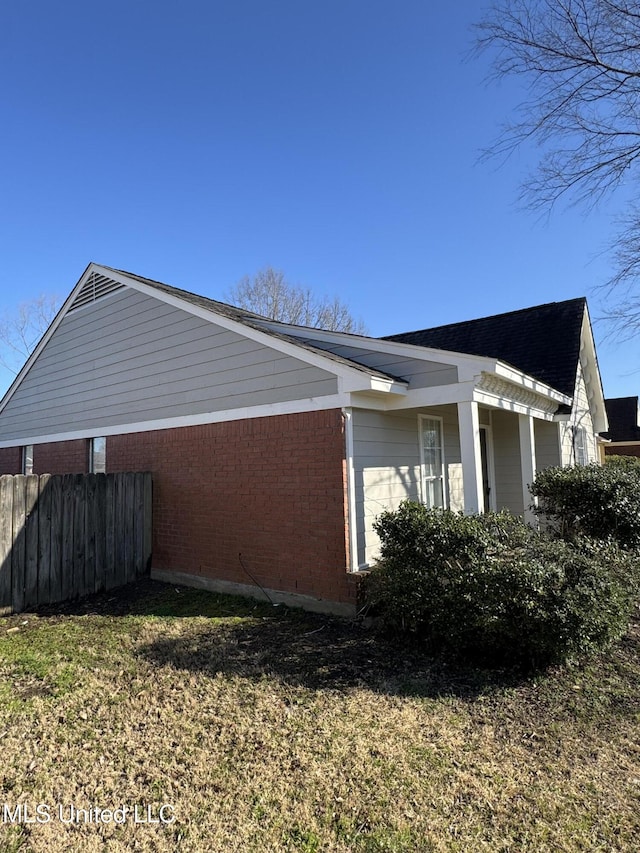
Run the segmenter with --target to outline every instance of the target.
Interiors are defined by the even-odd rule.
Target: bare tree
[[[225,298],[234,305],[272,319],[291,324],[359,334],[366,334],[366,329],[363,323],[353,317],[347,305],[337,297],[321,297],[314,295],[310,289],[291,284],[286,279],[283,272],[269,266],[259,271],[254,276],[244,276],[225,294]]]
[[[59,300],[57,296],[47,295],[41,295],[19,305],[14,313],[6,313],[0,322],[0,364],[13,373],[17,374],[50,324],[59,306]]]
[[[518,108],[516,120],[508,124],[490,154],[507,155],[526,140],[539,144],[541,151],[537,172],[523,184],[522,199],[534,208],[550,208],[561,198],[589,207],[624,184],[636,194],[640,151],[640,3],[627,0],[499,0],[478,27],[478,50],[492,50],[493,72],[497,78],[520,76],[527,82],[530,95]],[[607,286],[617,289],[621,303],[610,313],[614,321],[634,308],[636,325],[640,319],[640,293],[635,292],[640,263],[640,208],[631,205],[622,221],[614,248],[616,272]]]

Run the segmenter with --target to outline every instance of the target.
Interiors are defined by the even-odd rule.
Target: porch
[[[440,506],[468,513],[506,509],[532,522],[535,517],[531,509],[532,499],[528,488],[539,469],[562,464],[562,444],[566,425],[549,412],[532,414],[466,401],[397,412],[353,409],[350,415],[350,427],[353,436],[352,451],[349,461],[352,505],[351,514],[357,520],[352,535],[353,567],[365,568],[377,555],[379,543],[373,527],[376,518],[384,509],[394,509],[405,499],[419,500],[430,506]]]

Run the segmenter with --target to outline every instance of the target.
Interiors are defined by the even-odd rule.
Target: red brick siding
[[[83,439],[60,442],[38,444],[34,445],[34,473],[39,474],[49,473],[54,474],[83,473],[88,472],[88,440]]]
[[[287,415],[107,437],[107,471],[146,470],[153,472],[154,496],[153,568],[179,571],[250,585],[252,581],[241,567],[240,554],[249,572],[265,587],[340,602],[354,602],[355,587],[348,578],[348,537],[346,527],[346,468],[342,413],[338,410]]]
[[[22,472],[22,448],[18,446],[14,447],[0,448],[0,474],[18,474]]]

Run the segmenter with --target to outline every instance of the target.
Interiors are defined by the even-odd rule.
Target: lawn
[[[640,630],[637,624],[619,645],[592,662],[530,678],[453,668],[381,638],[368,626],[145,581],[120,592],[38,614],[21,614],[0,621],[0,851],[225,851],[381,851],[637,851],[640,847]]]

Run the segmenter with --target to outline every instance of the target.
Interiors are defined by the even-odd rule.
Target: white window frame
[[[573,439],[574,443],[574,454],[575,464],[579,466],[584,466],[589,464],[589,457],[587,431],[585,427],[579,426],[575,426],[574,429]]]
[[[439,416],[426,414],[420,414],[418,417],[420,460],[421,471],[420,472],[420,487],[422,503],[428,506],[425,484],[427,480],[434,481],[439,479],[441,483],[442,503],[442,509],[448,508],[448,485],[446,475],[446,468],[444,438],[444,431],[443,418]],[[425,465],[424,442],[423,438],[424,430],[424,421],[433,421],[438,423],[439,427],[441,467],[441,471],[439,476],[426,476]]]
[[[22,454],[21,467],[23,476],[33,474],[34,448],[34,444],[22,446]]]
[[[89,473],[106,473],[106,437],[100,436],[89,439]],[[104,459],[103,465],[97,468],[96,465],[96,457],[95,442],[100,441],[104,443],[103,459]]]

